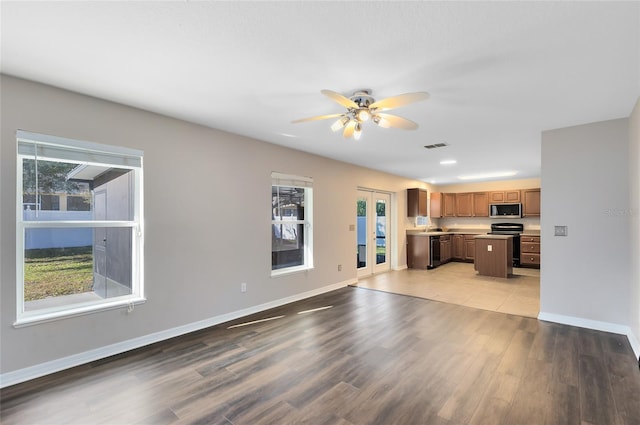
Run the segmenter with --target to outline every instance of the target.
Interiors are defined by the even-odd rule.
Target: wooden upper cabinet
[[[430,198],[430,214],[432,218],[441,218],[443,213],[442,202],[442,194],[438,192],[432,192]]]
[[[431,193],[430,211],[431,217],[435,218],[450,217],[489,217],[489,205],[493,203],[522,203],[523,207],[522,211],[524,216],[540,216],[540,188],[535,189],[513,190],[482,192],[446,193],[435,192]]]
[[[521,194],[520,190],[512,190],[508,191],[505,191],[505,202],[508,203],[516,203],[521,202]]]
[[[531,217],[540,216],[541,196],[539,187],[536,189],[526,189],[522,191],[523,204],[522,215],[525,217]]]
[[[472,194],[473,216],[478,217],[489,217],[489,192],[473,192]]]
[[[490,203],[517,203],[521,202],[521,195],[520,190],[509,190],[505,191],[493,191],[489,193]]]
[[[473,214],[473,200],[472,193],[455,193],[456,206],[455,211],[457,217],[471,217]]]
[[[456,193],[443,193],[442,196],[442,203],[443,203],[442,207],[443,212],[442,217],[456,217]]]
[[[427,191],[423,189],[413,188],[411,189],[407,189],[407,217],[428,216],[427,201]]]

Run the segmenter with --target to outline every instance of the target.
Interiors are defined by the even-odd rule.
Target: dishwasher
[[[440,259],[440,235],[436,236],[429,236],[429,261],[428,268],[431,269],[436,267],[441,264]]]

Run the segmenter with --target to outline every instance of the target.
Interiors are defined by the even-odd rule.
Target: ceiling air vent
[[[436,144],[425,145],[424,148],[429,149],[439,148],[447,146],[449,146],[445,143],[434,143]]]

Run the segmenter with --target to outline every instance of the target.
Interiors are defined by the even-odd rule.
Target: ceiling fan
[[[383,112],[403,106],[411,103],[428,99],[430,94],[423,92],[418,92],[402,94],[377,101],[372,97],[370,89],[357,90],[348,98],[336,92],[324,89],[320,92],[347,109],[342,113],[323,115],[295,120],[292,123],[338,118],[331,126],[332,131],[343,129],[344,138],[354,137],[357,141],[360,137],[363,123],[369,119],[382,128],[396,128],[408,130],[414,130],[418,128],[418,124],[410,120]]]

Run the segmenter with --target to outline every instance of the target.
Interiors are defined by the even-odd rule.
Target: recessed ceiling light
[[[444,160],[440,161],[440,164],[443,165],[452,165],[457,163],[457,161],[453,159],[449,159],[451,160]]]
[[[463,180],[472,180],[485,179],[503,177],[507,177],[516,175],[518,173],[515,171],[507,171],[503,172],[483,173],[482,174],[468,175],[458,176],[458,179]]]

